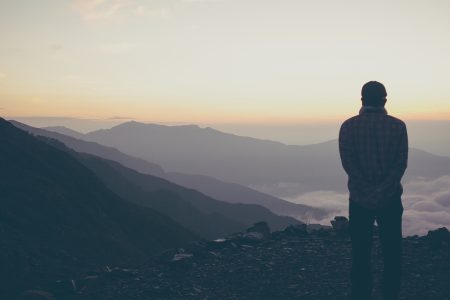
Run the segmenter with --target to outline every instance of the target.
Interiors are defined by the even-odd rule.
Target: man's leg
[[[402,218],[403,208],[399,197],[393,200],[392,204],[381,212],[377,217],[377,223],[379,226],[380,238],[382,247],[384,262],[383,278],[382,283],[383,296],[385,300],[393,300],[398,299],[400,289],[401,281],[402,251]]]
[[[352,244],[352,268],[351,272],[352,290],[352,299],[363,300],[371,299],[372,287],[371,258],[372,234],[373,234],[374,216],[370,211],[361,206],[350,201],[349,212],[350,233]]]

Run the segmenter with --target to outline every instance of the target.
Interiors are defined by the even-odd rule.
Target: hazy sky
[[[155,122],[290,123],[341,119],[357,111],[361,85],[370,79],[384,82],[388,90],[388,110],[395,115],[409,119],[450,119],[450,86],[449,82],[450,58],[450,1],[344,1],[260,0],[95,0],[63,1],[59,0],[0,0],[0,116],[58,116],[82,118],[106,118],[123,117]]]

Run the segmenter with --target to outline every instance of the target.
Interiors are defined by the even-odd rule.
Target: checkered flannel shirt
[[[406,126],[403,121],[388,115],[384,108],[371,108],[363,107],[358,115],[347,120],[341,125],[339,136],[339,148],[342,165],[348,175],[348,185],[350,196],[350,200],[368,208],[377,209],[385,207],[394,196],[401,196],[403,189],[400,182],[407,166],[408,154],[408,142]]]

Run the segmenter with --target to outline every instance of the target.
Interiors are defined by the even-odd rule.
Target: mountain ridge
[[[304,205],[292,203],[270,195],[240,185],[224,182],[214,178],[202,175],[190,174],[185,174],[174,172],[165,172],[160,166],[122,153],[114,148],[104,146],[97,143],[79,139],[55,132],[50,132],[46,130],[32,127],[15,121],[10,121],[17,127],[23,129],[36,135],[40,135],[56,139],[78,152],[82,152],[91,154],[116,161],[127,167],[134,169],[142,173],[164,178],[184,186],[194,188],[207,195],[218,200],[232,203],[259,204],[264,206],[277,214],[292,216],[298,219],[305,219],[311,216],[318,218],[322,217],[325,212],[319,209]]]
[[[340,162],[337,141],[333,140],[316,144],[299,146],[244,137],[199,128],[187,131],[179,130],[179,127],[141,124],[139,132],[131,130],[121,130],[120,134],[113,129],[92,132],[85,135],[86,139],[116,148],[125,153],[155,162],[168,172],[206,175],[224,181],[254,187],[275,184],[294,183],[298,185],[297,189],[292,191],[291,196],[316,191],[331,190],[341,192],[346,192],[347,176],[343,170]],[[436,178],[447,174],[450,169],[450,157],[438,156],[422,151],[411,148],[409,164],[404,180],[422,177]]]

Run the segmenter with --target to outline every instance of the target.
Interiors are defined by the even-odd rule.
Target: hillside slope
[[[134,299],[138,300],[155,299],[167,300],[190,299],[234,299],[238,300],[259,299],[269,300],[290,299],[323,300],[349,300],[350,289],[351,246],[349,236],[341,233],[337,234],[332,230],[325,230],[308,233],[300,228],[289,228],[282,232],[274,232],[266,238],[261,239],[249,238],[247,234],[233,236],[221,241],[195,243],[183,249],[173,249],[138,269],[128,271],[119,278],[112,278],[106,274],[99,274],[101,278],[80,289],[78,294],[61,295],[61,299],[73,300],[82,299],[106,299],[111,300]],[[444,227],[421,237],[416,236],[403,239],[403,265],[402,286],[400,300],[446,300],[450,294],[450,272],[450,234]],[[379,237],[375,234],[373,244],[374,299],[381,299],[381,273],[383,268],[381,247]]]
[[[133,264],[147,259],[149,255],[158,253],[169,247],[179,246],[198,237],[169,218],[149,208],[139,207],[121,199],[107,188],[92,172],[67,153],[48,145],[0,118],[0,266],[0,275],[1,289],[12,289],[42,281],[77,273],[86,269],[111,264]]]
[[[140,173],[124,167],[116,162],[103,159],[85,154],[78,154],[80,161],[93,171],[109,188],[123,198],[147,207],[151,207],[165,214],[199,235],[210,239],[219,238],[231,233],[242,230],[254,223],[260,221],[267,221],[273,228],[282,229],[289,225],[300,223],[293,218],[278,216],[262,206],[253,204],[234,204],[216,200],[205,195],[195,190],[183,187],[161,178]]]

